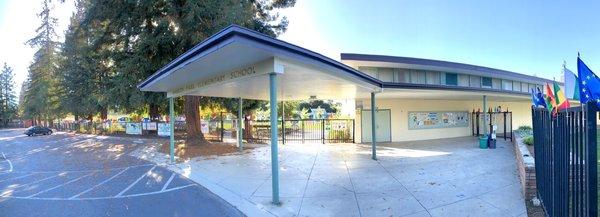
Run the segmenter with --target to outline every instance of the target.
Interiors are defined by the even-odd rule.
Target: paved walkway
[[[24,128],[15,130],[0,130],[0,216],[243,216],[240,212],[226,202],[196,183],[161,166],[129,156],[128,153],[153,141],[144,139],[68,134],[58,132],[52,135],[28,137],[23,134]]]
[[[482,150],[477,148],[475,137],[388,144],[381,145],[378,149],[378,161],[370,160],[370,146],[353,144],[292,144],[280,145],[280,193],[282,202],[281,206],[271,206],[270,149],[266,146],[254,149],[241,154],[215,157],[210,159],[198,159],[171,166],[171,168],[196,181],[226,200],[250,216],[260,215],[293,216],[493,216],[526,216],[524,201],[519,189],[514,154],[511,143],[500,141],[496,150]],[[162,156],[154,159],[166,159]]]

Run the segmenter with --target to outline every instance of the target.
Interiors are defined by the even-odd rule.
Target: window
[[[438,72],[432,71],[428,71],[427,70],[426,75],[427,84],[440,84],[440,73]]]
[[[521,91],[524,92],[529,92],[530,90],[528,84],[529,83],[522,82],[521,85]]]
[[[492,78],[486,77],[481,77],[481,87],[490,88],[492,88]]]
[[[443,83],[447,85],[451,85],[455,86],[458,85],[458,75],[455,73],[445,73],[445,83]]]
[[[377,68],[371,67],[358,67],[359,71],[360,71],[367,74],[368,75],[374,78],[377,78]]]
[[[503,82],[499,79],[494,79],[496,78],[492,79],[492,88],[495,89],[501,89],[502,83]]]
[[[458,77],[458,85],[461,86],[468,87],[469,85],[469,76],[467,75],[459,74]]]
[[[378,68],[378,79],[384,82],[393,82],[394,80],[394,76],[393,69],[391,68]]]
[[[477,88],[481,87],[482,81],[481,82],[481,77],[477,76],[469,76],[470,78],[470,86],[473,87],[477,87]]]
[[[521,82],[513,81],[513,91],[521,91]]]
[[[404,83],[409,83],[409,81],[410,71],[407,69],[396,69],[396,71],[395,82]]]
[[[426,75],[424,71],[420,70],[411,70],[410,77],[410,79],[411,83],[420,84],[425,84]]]
[[[501,82],[502,90],[507,90],[512,91],[513,89],[513,85],[512,81],[508,80],[502,80]]]

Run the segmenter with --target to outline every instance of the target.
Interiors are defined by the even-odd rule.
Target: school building
[[[189,95],[235,98],[242,104],[244,99],[267,100],[270,105],[270,139],[272,202],[279,205],[279,180],[278,121],[277,102],[291,100],[326,99],[354,100],[356,105],[356,129],[355,134],[357,142],[370,142],[372,159],[377,160],[377,142],[420,140],[468,136],[474,133],[475,122],[482,122],[479,128],[484,132],[487,121],[472,114],[476,110],[486,111],[490,108],[512,111],[511,120],[513,128],[523,125],[531,125],[530,95],[528,91],[532,88],[540,87],[550,80],[502,70],[459,63],[413,58],[355,54],[341,54],[341,62],[309,50],[248,29],[233,25],[215,34],[175,59],[138,85],[139,90],[166,93],[169,99],[171,115],[171,160],[174,161],[174,97]],[[238,122],[238,145],[243,148],[241,118]],[[495,116],[490,122],[500,123]],[[240,106],[238,118],[242,116]]]
[[[514,129],[523,125],[531,126],[531,89],[539,88],[543,91],[543,85],[551,80],[498,69],[459,63],[435,60],[404,57],[341,53],[341,62],[354,68],[376,79],[382,83],[382,91],[377,94],[376,106],[378,110],[376,117],[377,136],[375,141],[382,142],[392,142],[459,137],[473,135],[474,117],[471,113],[483,110],[485,95],[487,108],[498,109],[512,112],[512,125]],[[360,98],[356,100],[357,108],[356,117],[357,129],[355,141],[370,142],[370,99]],[[502,121],[492,119],[493,124],[499,127],[498,132],[503,133],[504,129]],[[482,119],[480,119],[481,133],[483,133]]]

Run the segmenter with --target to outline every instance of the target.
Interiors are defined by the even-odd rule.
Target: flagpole
[[[564,84],[565,92],[567,91],[566,72],[566,60],[563,60],[563,80]],[[570,116],[568,111],[570,106],[569,97],[567,96],[566,95],[566,99],[569,104],[566,109],[566,114],[567,122]]]

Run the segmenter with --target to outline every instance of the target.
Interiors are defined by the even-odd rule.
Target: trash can
[[[490,138],[488,141],[488,147],[491,149],[495,149],[496,147],[496,139],[494,139]]]
[[[479,147],[482,149],[486,149],[488,145],[488,138],[487,136],[483,136],[479,138]]]

